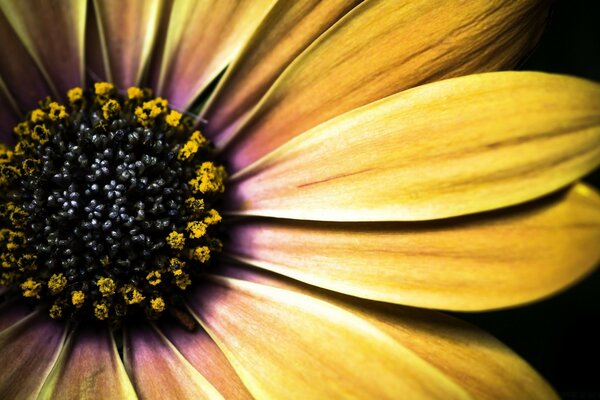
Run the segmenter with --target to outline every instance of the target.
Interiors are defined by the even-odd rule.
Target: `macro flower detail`
[[[0,399],[397,398],[556,398],[552,388],[522,359],[488,333],[434,310],[485,311],[524,304],[552,295],[586,276],[600,261],[600,194],[578,180],[600,165],[600,84],[577,78],[536,72],[509,72],[536,44],[548,14],[547,0],[364,1],[172,0],[84,1],[0,0],[0,114],[0,352],[5,368],[0,369]]]

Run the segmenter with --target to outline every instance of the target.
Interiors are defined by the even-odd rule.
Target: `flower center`
[[[64,106],[47,98],[14,129],[17,139],[15,148],[0,145],[0,217],[3,221],[0,230],[0,285],[17,287],[24,297],[47,304],[51,318],[92,318],[117,322],[126,316],[142,311],[150,318],[157,318],[169,307],[180,303],[179,298],[210,260],[212,253],[221,249],[221,243],[215,235],[221,217],[214,207],[224,189],[225,169],[212,161],[212,145],[197,131],[192,131],[193,119],[168,108],[167,100],[150,97],[150,91],[132,87],[122,97],[110,83],[96,83],[93,90],[72,89],[68,92],[69,104]]]

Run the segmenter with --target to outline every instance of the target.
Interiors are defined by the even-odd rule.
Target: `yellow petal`
[[[166,399],[222,399],[222,397],[214,387],[196,370],[185,359],[166,338],[153,327],[144,324],[127,330],[124,341],[124,364],[134,384],[138,394],[141,398],[150,400],[155,399],[159,400]]]
[[[45,382],[38,399],[84,399],[88,400],[97,399],[138,399],[120,360],[111,332],[106,329],[94,329],[80,329],[73,332],[68,339],[54,367]]]
[[[2,38],[2,44],[0,47],[0,64],[0,79],[6,86],[8,90],[18,103],[18,107],[20,111],[27,111],[37,107],[37,102],[42,99],[50,93],[50,89],[45,81],[43,76],[36,66],[34,61],[31,57],[10,25],[1,11],[0,14],[0,38]]]
[[[231,239],[228,249],[236,259],[321,287],[364,298],[421,307],[470,311],[505,307],[532,301],[549,295],[568,286],[589,272],[600,260],[600,196],[586,185],[578,185],[564,195],[512,210],[438,222],[353,224],[343,223],[321,223],[279,220],[257,220],[237,223],[228,229]]]
[[[46,79],[53,87],[57,89],[58,95],[64,96],[67,90],[76,86],[82,86],[84,69],[84,39],[87,1],[74,0],[24,0],[20,1],[0,0],[0,8],[32,57]]]
[[[283,1],[277,2],[248,41],[238,57],[228,68],[208,107],[202,113],[202,118],[208,121],[203,130],[204,134],[211,137],[217,145],[226,135],[226,128],[241,117],[252,108],[265,93],[273,82],[290,63],[320,35],[358,4],[361,0],[339,0],[329,1],[309,0],[303,1],[287,2]]]
[[[228,265],[218,271],[226,276],[272,286],[307,295],[326,301],[356,315],[372,324],[439,370],[463,388],[476,399],[557,399],[556,395],[548,384],[526,362],[495,338],[471,325],[454,318],[433,311],[365,301],[359,299],[336,295],[277,275],[240,266]]]
[[[273,0],[213,0],[209,1],[181,0],[173,3],[158,82],[155,86],[158,93],[164,97],[168,98],[175,107],[183,109],[187,108],[197,95],[206,87],[237,53],[271,7]]]
[[[54,364],[62,348],[66,331],[64,324],[60,324],[50,320],[47,315],[35,313],[0,333],[0,343],[2,366],[0,370],[0,399],[35,399]]]
[[[104,68],[108,71],[108,80],[114,83],[121,88],[138,85],[142,75],[147,65],[158,27],[158,21],[161,10],[161,0],[129,0],[116,4],[110,0],[95,0],[94,5],[105,64]]]
[[[226,130],[238,136],[227,152],[236,155],[231,166],[237,170],[246,165],[295,136],[331,118],[358,107],[414,86],[446,78],[480,72],[510,68],[526,53],[536,41],[547,15],[548,2],[536,0],[502,0],[498,1],[480,0],[442,1],[437,0],[403,1],[365,1],[325,33],[289,66],[257,106],[248,121],[239,121]]]
[[[369,323],[340,308],[302,294],[247,282],[223,278],[215,278],[201,287],[192,300],[193,310],[207,331],[223,351],[251,393],[256,398],[297,398],[308,399],[339,398],[397,398],[400,392],[407,398],[467,398],[466,393],[437,370]]]
[[[498,72],[457,78],[418,87],[365,106],[327,122],[294,139],[235,176],[230,186],[230,206],[237,213],[301,219],[352,221],[398,220],[426,220],[466,214],[513,205],[546,194],[570,183],[597,167],[600,162],[600,85],[572,77],[529,72]]]
[[[188,331],[176,325],[169,321],[160,326],[161,330],[169,340],[194,368],[201,374],[227,399],[250,399],[252,398],[221,350],[205,331],[201,329],[197,329],[193,332]]]

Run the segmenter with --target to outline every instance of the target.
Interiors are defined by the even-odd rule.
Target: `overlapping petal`
[[[237,222],[229,228],[231,240],[228,250],[237,258],[257,266],[321,287],[365,298],[422,307],[455,310],[479,310],[510,306],[544,297],[576,281],[596,266],[600,258],[600,195],[587,186],[579,185],[565,194],[519,208],[467,218],[421,223],[378,223],[368,224],[303,222],[273,219],[259,219]]]
[[[177,350],[168,340],[153,327],[143,324],[127,330],[124,341],[124,364],[133,382],[139,396],[144,399],[221,399],[222,397],[219,393]]]
[[[225,278],[213,278],[191,300],[191,307],[201,323],[223,351],[253,396],[259,398],[300,398],[304,399],[323,398],[397,398],[399,392],[408,398],[468,398],[467,393],[442,373],[366,321],[338,307],[309,296],[267,286]]]
[[[276,3],[248,41],[240,54],[228,68],[219,86],[213,94],[210,103],[201,114],[207,123],[202,132],[218,144],[227,137],[228,128],[243,117],[256,104],[269,88],[273,82],[290,63],[320,35],[363,0],[340,0],[328,1],[310,0],[292,2],[280,1]]]
[[[135,0],[120,2],[117,7],[112,0],[94,0],[94,8],[100,35],[101,48],[105,64],[104,68],[108,73],[107,79],[121,88],[138,85],[143,73],[147,67],[158,28],[159,18],[163,3],[159,0]]]
[[[469,324],[437,312],[426,310],[365,301],[324,291],[271,273],[239,265],[228,265],[218,272],[226,276],[280,288],[297,293],[301,293],[333,304],[367,321],[427,362],[437,368],[467,391],[473,398],[484,399],[526,398],[531,399],[552,399],[556,397],[549,385],[525,362],[507,347],[490,335]]]
[[[97,399],[121,399],[125,400],[137,399],[136,393],[125,371],[120,358],[111,332],[106,328],[91,327],[76,330],[69,336],[55,365],[45,382],[37,399],[84,399],[88,400]]]
[[[411,87],[445,78],[512,67],[530,49],[540,35],[547,12],[548,2],[537,0],[465,0],[440,2],[436,0],[400,1],[371,0],[358,6],[323,35],[290,65],[256,107],[248,120],[231,122],[233,126],[226,128],[227,136],[238,135],[227,150],[233,169],[237,170],[284,143],[291,138],[335,116]]]
[[[234,213],[300,219],[344,221],[389,221],[434,219],[466,214],[513,205],[546,194],[574,181],[600,164],[600,85],[572,77],[529,72],[497,72],[450,79],[412,89],[360,108],[320,125],[287,143],[233,177],[227,206]]]
[[[221,350],[205,331],[201,329],[197,329],[194,331],[188,331],[174,324],[165,323],[161,325],[161,330],[177,349],[193,367],[197,370],[227,399],[250,399],[252,398]]]
[[[54,95],[60,98],[69,89],[76,86],[82,86],[84,69],[84,39],[87,2],[75,0],[25,0],[21,1],[1,0],[0,8],[49,84],[55,89]],[[20,80],[25,81],[29,78],[23,75]]]
[[[174,107],[183,109],[187,108],[198,94],[206,87],[237,53],[271,7],[273,0],[213,0],[209,1],[181,0],[173,3],[168,26],[158,81],[154,86],[158,94],[169,99]]]
[[[41,313],[35,313],[0,333],[0,344],[2,364],[0,371],[0,399],[35,399],[54,364],[62,348],[67,327],[63,324],[48,320],[48,316]]]

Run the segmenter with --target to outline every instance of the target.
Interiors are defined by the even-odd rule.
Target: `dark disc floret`
[[[66,106],[47,98],[15,128],[17,142],[14,148],[0,147],[0,216],[2,220],[0,231],[1,272],[0,285],[18,287],[24,297],[48,303],[50,316],[54,318],[94,316],[98,320],[118,321],[135,310],[144,311],[149,318],[157,317],[172,305],[211,259],[211,253],[221,250],[221,243],[215,235],[221,217],[214,207],[224,190],[225,170],[212,161],[211,145],[194,126],[191,118],[169,108],[166,99],[150,97],[150,91],[133,87],[128,89],[126,95],[119,95],[111,83],[96,83],[93,92],[75,88],[68,92],[69,102]]]

